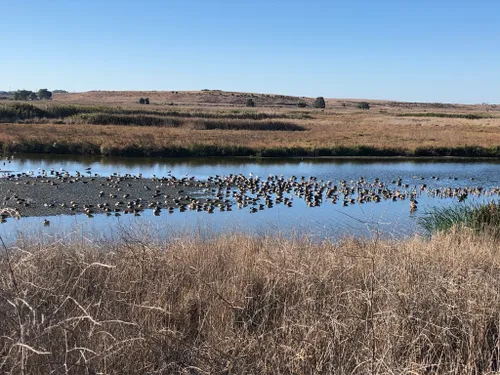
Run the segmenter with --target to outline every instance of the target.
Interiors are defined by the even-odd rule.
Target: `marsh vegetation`
[[[48,241],[23,241],[3,250],[0,260],[0,313],[3,317],[0,327],[1,371],[12,373],[44,374],[52,372],[89,373],[241,373],[362,374],[371,373],[484,374],[496,371],[500,364],[498,355],[500,310],[498,242],[492,237],[461,232],[435,235],[431,240],[411,239],[403,241],[355,240],[317,243],[304,238],[260,237],[236,235],[222,235],[204,239],[188,236],[157,242],[138,233],[123,233],[123,241],[111,243]]]
[[[29,103],[7,102],[0,105],[0,143],[3,150],[9,152],[30,152],[136,156],[401,156],[435,156],[500,157],[500,118],[495,109],[470,106],[446,105],[441,107],[423,103],[386,103],[370,102],[370,111],[357,109],[358,102],[329,100],[325,108],[314,108],[314,99],[206,91],[202,92],[144,93],[152,102],[148,106],[136,104],[138,94],[94,92],[82,94],[56,94],[51,103]],[[257,108],[245,107],[246,99],[253,99]],[[163,104],[167,100],[181,101],[174,106]]]

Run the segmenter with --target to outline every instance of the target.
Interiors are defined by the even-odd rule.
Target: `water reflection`
[[[302,200],[295,200],[292,208],[280,205],[251,214],[247,209],[224,212],[215,211],[213,215],[202,212],[191,211],[155,216],[152,210],[147,211],[139,218],[133,216],[109,217],[98,215],[91,219],[83,215],[42,218],[38,217],[9,220],[0,226],[0,236],[11,241],[30,235],[50,239],[65,233],[90,238],[111,239],[124,233],[144,234],[149,233],[160,239],[173,235],[185,235],[189,233],[208,235],[213,233],[230,231],[261,234],[308,235],[318,239],[329,238],[338,238],[345,235],[370,236],[376,233],[391,237],[404,237],[418,232],[417,219],[429,207],[457,204],[457,198],[436,199],[426,194],[418,198],[418,212],[410,213],[408,200],[400,201],[383,200],[379,203],[359,203],[346,206],[325,202],[318,207],[310,207]],[[477,187],[492,189],[500,186],[500,165],[498,161],[442,160],[374,159],[269,159],[217,158],[164,159],[152,158],[113,158],[49,155],[15,155],[11,163],[0,164],[1,171],[22,172],[55,169],[63,169],[73,173],[91,167],[93,173],[108,175],[115,172],[135,174],[143,173],[143,177],[172,175],[181,176],[195,176],[199,179],[205,179],[209,176],[236,174],[260,176],[265,179],[268,175],[281,176],[314,176],[319,180],[335,182],[357,180],[362,177],[367,181],[379,180],[391,183],[400,178],[410,189],[417,189],[423,183],[430,189]],[[467,203],[472,204],[484,202],[493,197],[472,197],[467,197]],[[50,227],[43,227],[44,218],[51,221]]]

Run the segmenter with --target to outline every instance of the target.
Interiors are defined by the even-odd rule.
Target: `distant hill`
[[[291,108],[298,107],[298,103],[305,102],[310,109],[316,98],[309,97],[274,94],[250,93],[203,89],[198,91],[93,91],[77,93],[64,93],[59,90],[53,90],[53,102],[67,103],[124,105],[137,103],[140,98],[149,98],[151,105],[170,105],[228,107],[245,107],[248,99],[252,99],[257,107],[278,107]],[[414,110],[444,111],[457,109],[472,110],[500,110],[500,105],[479,104],[475,105],[440,103],[404,102],[355,98],[325,98],[327,109],[349,109],[357,110],[357,104],[362,101],[368,101],[372,108],[377,110],[392,109],[399,111]]]
[[[260,94],[222,91],[218,90],[201,90],[199,91],[92,91],[80,93],[58,93],[54,91],[54,101],[63,102],[88,103],[113,103],[117,104],[136,103],[141,97],[145,98],[149,98],[152,104],[156,104],[195,105],[220,106],[245,106],[248,99],[252,99],[257,106],[297,106],[299,102],[304,101],[311,106],[314,98],[299,97],[275,94]]]

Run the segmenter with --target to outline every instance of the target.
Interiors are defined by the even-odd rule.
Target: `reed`
[[[263,131],[306,131],[305,127],[293,123],[280,121],[260,121],[238,120],[201,120],[197,119],[190,122],[193,129],[198,130],[212,130],[216,129],[227,130],[240,130]]]
[[[428,112],[423,113],[402,113],[397,116],[404,117],[426,117],[449,118],[455,118],[462,119],[477,120],[489,118],[496,118],[493,116],[481,114],[476,114],[450,113]]]
[[[37,104],[13,102],[15,103],[4,103],[0,105],[0,122],[5,121],[13,122],[31,119],[38,119],[42,118],[51,119],[63,119],[77,115],[87,115],[94,114],[122,116],[139,116],[137,115],[164,117],[196,118],[219,119],[232,119],[257,120],[311,118],[307,114],[298,112],[289,114],[283,113],[269,113],[265,112],[233,110],[231,111],[200,111],[196,110],[186,111],[127,108],[120,106],[92,105],[80,105],[45,103],[35,103]],[[125,121],[123,125],[128,124]]]
[[[149,115],[128,115],[120,114],[98,113],[80,113],[82,114],[72,115],[69,121],[72,123],[83,124],[106,125],[144,126],[176,127],[181,126],[182,122],[175,118],[171,118]]]
[[[236,234],[208,235],[204,238],[180,235],[165,241],[155,240],[153,233],[127,230],[114,242],[66,241],[56,237],[46,241],[21,239],[0,256],[0,372],[34,374],[61,373],[90,374],[95,373],[296,374],[488,374],[499,370],[500,300],[499,245],[489,237],[463,233],[437,235],[429,240],[384,241],[347,239],[338,243],[315,243],[306,238],[256,237]]]
[[[454,229],[457,230],[469,229],[478,232],[484,232],[495,237],[500,237],[500,203],[494,202],[489,202],[491,203],[478,205],[462,204],[444,207],[434,207],[430,209],[419,219],[419,223],[429,234],[433,234]]]

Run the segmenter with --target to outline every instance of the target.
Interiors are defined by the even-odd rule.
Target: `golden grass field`
[[[90,144],[101,150],[135,148],[165,149],[170,147],[213,146],[217,148],[248,147],[257,153],[263,150],[293,148],[312,150],[323,148],[367,146],[382,150],[386,149],[413,150],[417,148],[448,148],[468,146],[478,146],[488,148],[500,146],[500,107],[483,105],[451,105],[404,103],[394,103],[383,101],[371,101],[371,109],[367,111],[356,109],[357,100],[327,100],[326,110],[311,108],[312,98],[303,98],[219,92],[97,92],[54,95],[53,104],[65,104],[102,105],[130,110],[138,109],[155,111],[172,110],[187,112],[228,114],[236,111],[259,112],[289,116],[285,121],[302,126],[307,130],[299,132],[286,131],[230,130],[223,129],[200,130],[193,126],[173,127],[84,124],[67,121],[57,124],[53,119],[29,123],[0,123],[0,142],[13,145],[27,142],[46,144],[59,143]],[[412,114],[462,115],[485,116],[478,119],[407,116]],[[152,104],[148,106],[135,104],[139,97],[149,97]],[[256,103],[256,108],[247,108],[244,104],[251,96]],[[307,102],[310,107],[302,109],[295,106],[298,100]]]
[[[180,235],[178,239],[156,243],[151,232],[123,233],[123,241],[106,243],[21,240],[0,259],[0,370],[4,373],[37,374],[58,373],[81,374],[174,374],[492,374],[500,368],[500,249],[498,240],[465,232],[436,235],[430,240],[414,238],[402,241],[346,240],[339,243],[316,243],[301,239],[236,235],[218,235],[208,239]]]

